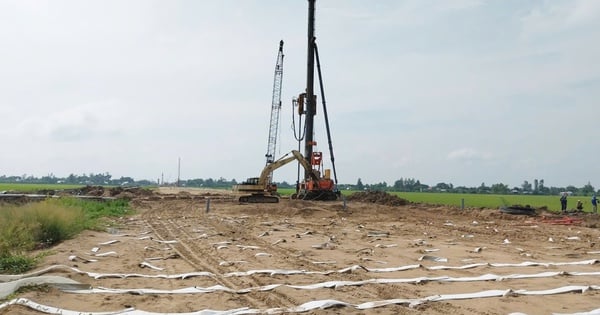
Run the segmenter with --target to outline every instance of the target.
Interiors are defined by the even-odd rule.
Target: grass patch
[[[118,217],[132,213],[126,200],[117,200],[104,202],[69,198],[61,198],[59,199],[50,199],[18,206],[14,205],[0,205],[0,273],[21,273],[32,268],[35,264],[37,258],[32,258],[27,255],[30,250],[47,248],[64,240],[72,238],[85,229],[100,229],[104,217]]]
[[[23,273],[31,269],[35,266],[36,260],[35,258],[29,257],[25,255],[18,254],[16,255],[7,255],[4,257],[0,257],[0,274],[18,274]]]
[[[0,252],[7,252],[11,251],[19,253],[37,248],[48,247],[68,238],[72,237],[82,230],[85,224],[85,216],[83,210],[77,207],[63,205],[59,200],[46,200],[45,201],[26,204],[21,206],[4,206],[0,213]]]
[[[132,211],[127,200],[122,199],[103,201],[104,202],[86,200],[74,198],[62,198],[58,200],[66,207],[73,207],[82,209],[85,217],[83,228],[87,229],[98,230],[102,220],[102,218],[111,217],[119,217],[132,214]]]

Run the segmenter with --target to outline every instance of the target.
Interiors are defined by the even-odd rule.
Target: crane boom
[[[272,100],[269,132],[267,152],[265,155],[267,164],[273,163],[275,161],[276,145],[278,134],[279,121],[281,106],[281,95],[283,71],[283,60],[284,56],[283,51],[283,40],[280,40],[277,59],[275,67]]]

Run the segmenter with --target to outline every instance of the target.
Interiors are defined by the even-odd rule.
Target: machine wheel
[[[339,194],[339,192],[332,191],[326,190],[316,190],[312,191],[306,191],[298,195],[298,199],[308,200],[325,201],[333,201],[338,200]]]

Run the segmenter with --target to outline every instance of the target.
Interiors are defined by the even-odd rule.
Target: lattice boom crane
[[[275,161],[276,145],[278,135],[279,121],[281,106],[281,92],[282,88],[283,66],[283,60],[284,56],[283,51],[283,40],[281,40],[279,44],[279,49],[274,73],[274,77],[271,112],[267,152],[265,155],[267,164],[273,163]]]

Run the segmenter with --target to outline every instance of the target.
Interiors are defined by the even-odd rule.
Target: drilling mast
[[[308,0],[308,22],[307,45],[307,73],[306,88],[304,92],[299,95],[297,103],[298,105],[298,113],[300,116],[305,115],[304,159],[311,167],[309,168],[305,167],[305,174],[303,182],[297,182],[297,186],[296,193],[292,195],[292,199],[317,200],[325,201],[332,200],[337,200],[341,194],[337,188],[337,176],[335,170],[332,145],[328,119],[325,103],[320,63],[315,38],[315,0]],[[327,129],[327,133],[332,164],[334,168],[334,174],[335,180],[331,179],[331,169],[324,169],[322,152],[315,152],[314,148],[317,144],[314,138],[314,118],[317,112],[317,100],[314,89],[315,69],[315,59],[317,61],[319,80],[324,116]]]
[[[283,51],[283,40],[280,40],[278,54],[274,73],[274,77],[271,112],[267,152],[265,155],[267,165],[275,161],[276,145],[278,134],[279,121],[281,106],[281,91],[282,87],[283,65],[283,60],[284,56]]]
[[[314,117],[316,114],[316,97],[314,94],[314,44],[315,38],[314,34],[315,28],[314,29],[315,17],[315,0],[308,0],[309,7],[308,10],[307,58],[307,77],[305,94],[306,92],[305,124],[306,128],[305,149],[304,147],[305,158],[309,161],[311,160],[313,152],[313,146],[315,145],[314,138]],[[305,169],[305,178],[309,178],[309,171]]]

